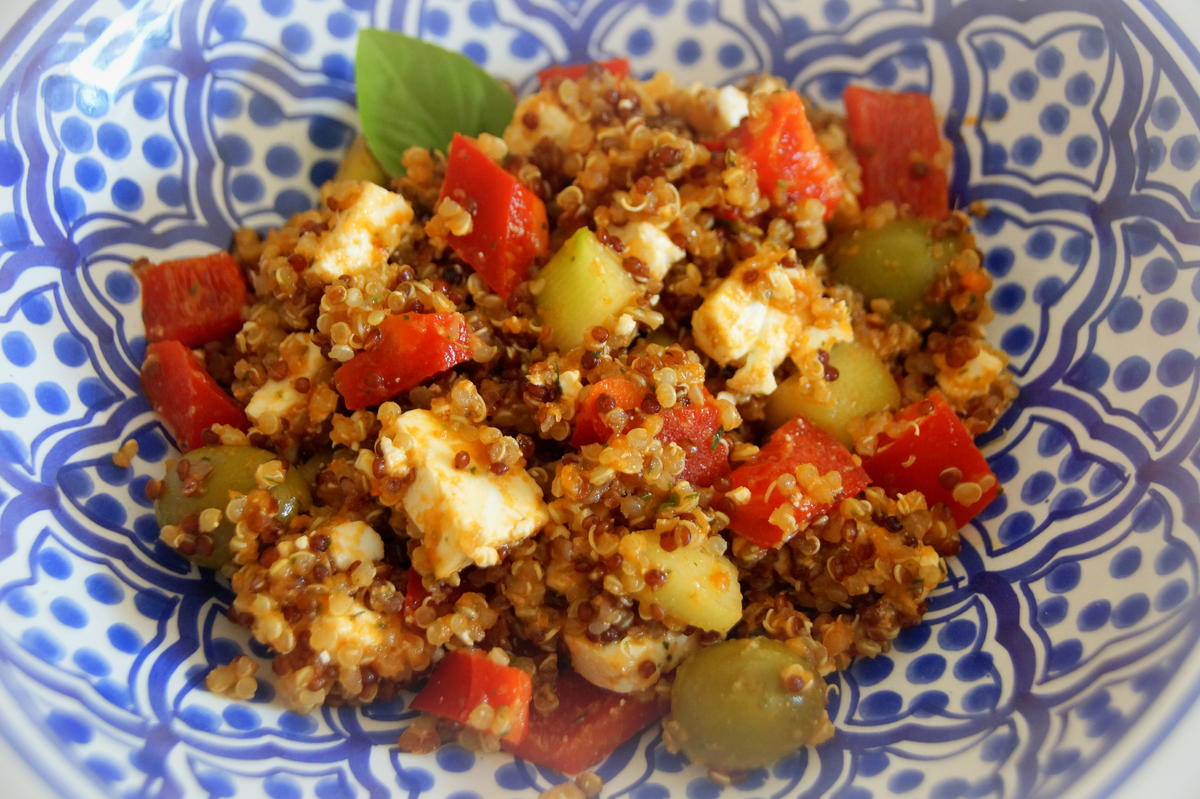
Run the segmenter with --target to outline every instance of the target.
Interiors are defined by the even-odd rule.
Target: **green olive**
[[[809,742],[825,716],[825,685],[810,661],[779,641],[764,638],[731,639],[698,651],[680,666],[671,693],[671,716],[677,727],[680,746],[692,761],[711,768],[734,771],[766,766]]]
[[[880,298],[891,299],[896,312],[902,315],[919,312],[933,315],[934,310],[926,307],[925,296],[931,284],[960,249],[960,243],[953,238],[937,239],[933,237],[934,221],[923,219],[898,219],[876,228],[860,228],[835,240],[830,246],[827,255],[835,279],[856,288],[868,300]]]
[[[154,505],[159,526],[180,525],[185,518],[209,508],[225,508],[232,493],[247,493],[256,488],[255,471],[264,463],[279,458],[276,454],[254,446],[205,446],[188,452],[181,459],[188,463],[187,474],[207,473],[192,496],[185,496],[179,468],[170,468],[164,477],[162,490]],[[312,503],[308,486],[298,469],[289,467],[282,482],[270,489],[279,505],[277,517],[282,523]],[[212,552],[206,556],[190,558],[199,565],[217,569],[231,559],[228,544],[234,532],[234,525],[224,518],[220,525],[210,533],[214,544]]]
[[[331,450],[327,450],[319,453],[309,458],[295,467],[307,485],[315,485],[318,474],[326,468],[331,462],[335,453]]]

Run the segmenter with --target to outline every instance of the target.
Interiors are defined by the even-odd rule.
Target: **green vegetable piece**
[[[768,399],[765,410],[767,422],[775,428],[799,415],[831,434],[847,447],[852,447],[853,441],[847,428],[851,421],[882,410],[899,407],[900,393],[894,378],[886,366],[870,348],[856,342],[840,342],[829,350],[829,364],[838,371],[838,379],[827,384],[831,394],[829,403],[817,402],[807,390],[800,375],[794,375],[783,382]]]
[[[226,508],[231,492],[244,494],[256,488],[255,473],[259,466],[279,457],[266,450],[249,446],[204,446],[188,452],[181,459],[189,463],[189,473],[198,474],[211,467],[211,471],[200,481],[199,488],[191,497],[183,494],[183,482],[176,467],[169,469],[164,477],[162,491],[155,504],[155,512],[159,526],[178,525],[187,517],[209,508]],[[284,523],[298,512],[309,507],[311,502],[308,486],[297,469],[289,467],[282,482],[270,489],[279,505],[277,518]],[[212,553],[206,556],[190,558],[198,565],[216,569],[230,560],[229,542],[234,532],[234,525],[225,518],[211,534],[214,545]]]
[[[294,466],[294,470],[297,471],[307,486],[315,486],[319,473],[325,469],[332,461],[334,457],[334,452],[331,450],[321,452],[311,457],[307,460]]]
[[[618,256],[599,241],[591,230],[582,227],[559,249],[537,276],[543,284],[534,301],[543,323],[551,326],[551,344],[562,353],[582,344],[588,331],[595,326],[612,326],[622,311],[636,299],[640,292],[638,285],[623,267]]]
[[[387,176],[382,167],[369,150],[364,136],[359,133],[352,142],[343,157],[334,178],[335,181],[366,181],[386,186]]]
[[[809,742],[825,717],[825,683],[808,659],[795,653],[785,643],[765,638],[733,639],[702,649],[681,664],[671,691],[671,716],[678,725],[679,745],[693,762],[722,770],[742,770],[766,766]],[[788,676],[805,675],[797,681],[802,686],[797,693],[788,684]]]
[[[878,228],[861,228],[834,241],[827,253],[835,280],[848,284],[862,293],[867,300],[879,298],[891,299],[898,314],[905,315],[917,312],[931,313],[925,302],[925,294],[932,282],[947,266],[961,246],[955,239],[932,239],[933,221],[924,219],[897,219]]]
[[[668,615],[684,623],[704,629],[725,633],[742,619],[742,596],[736,567],[728,558],[713,553],[699,540],[669,551],[662,548],[659,534],[652,532],[638,532],[624,536],[619,546],[619,553],[632,562],[642,561],[665,576],[664,582],[655,586],[646,586],[634,596],[644,605],[657,604]],[[679,503],[680,499],[672,493],[663,504],[668,507]]]
[[[391,175],[403,174],[402,155],[409,147],[418,146],[446,152],[454,132],[474,137],[485,131],[500,136],[511,120],[515,106],[515,98],[509,88],[480,68],[466,56],[399,33],[367,28],[359,33],[356,57],[356,87],[359,112],[366,141],[371,152]]]

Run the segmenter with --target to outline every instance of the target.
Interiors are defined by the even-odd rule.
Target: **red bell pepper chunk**
[[[532,689],[532,680],[529,674],[514,667],[501,665],[479,652],[456,651],[447,653],[434,669],[426,685],[414,698],[411,704],[412,709],[445,717],[466,725],[473,710],[481,704],[487,704],[496,710],[506,706],[512,710],[512,722],[508,732],[501,739],[518,745],[526,735]]]
[[[248,428],[248,421],[242,410],[205,370],[201,363],[190,350],[177,340],[149,343],[141,372],[141,382],[144,393],[181,450],[185,452],[203,445],[202,433],[214,424],[225,424],[244,430]]]
[[[718,408],[711,402],[702,406],[674,407],[662,412],[663,426],[657,438],[662,441],[676,443],[683,447],[687,454],[683,469],[678,479],[687,480],[694,485],[707,487],[730,471],[729,459],[731,446],[721,433]]]
[[[475,269],[489,286],[505,300],[526,277],[535,259],[546,254],[548,247],[548,224],[545,206],[541,199],[478,149],[470,139],[455,133],[450,146],[446,173],[439,200],[448,196],[465,208],[472,216],[472,228],[466,235],[449,237],[449,245],[461,259]]]
[[[460,313],[436,313],[428,314],[404,313],[388,317],[377,327],[381,335],[375,347],[360,352],[336,370],[333,377],[334,383],[349,409],[358,410],[380,403],[418,385],[441,372],[471,357],[470,330]]]
[[[612,402],[614,407],[627,411],[638,408],[647,392],[643,387],[623,377],[604,378],[589,386],[580,402],[576,413],[575,424],[571,441],[572,446],[581,447],[588,444],[606,441],[613,432],[601,417],[601,412],[598,407],[601,397],[607,396]]]
[[[925,400],[910,405],[897,414],[897,419],[915,422],[898,437],[884,444],[871,456],[864,459],[863,466],[873,482],[893,495],[916,490],[922,492],[930,506],[942,502],[949,507],[957,525],[961,528],[990,503],[999,492],[998,482],[966,427],[940,393],[934,392]],[[954,494],[956,486],[971,483],[987,487],[976,500],[965,504],[955,500]],[[974,492],[958,489],[969,496]]]
[[[733,531],[764,548],[774,547],[785,539],[785,532],[770,521],[770,516],[788,501],[773,485],[782,474],[794,472],[797,467],[810,463],[823,475],[835,470],[841,474],[842,486],[837,498],[856,496],[868,485],[868,476],[845,447],[830,435],[798,415],[775,431],[753,459],[733,471],[730,479],[734,488],[745,487],[750,490],[751,500],[737,506],[731,516],[730,526]],[[791,513],[800,527],[830,510],[834,503],[819,503],[800,493]]]
[[[553,712],[543,715],[534,710],[530,715],[528,733],[519,745],[503,745],[506,750],[527,761],[568,774],[578,773],[604,760],[617,748],[663,715],[663,708],[653,701],[645,701],[630,695],[611,692],[593,685],[572,671],[559,675],[556,688],[559,704]]]
[[[403,606],[403,612],[406,619],[411,620],[413,615],[432,594],[425,586],[419,573],[414,569],[410,569],[407,573]],[[449,612],[465,589],[461,586],[442,586],[437,587],[437,594],[432,603],[439,613]]]
[[[405,618],[409,618],[431,593],[424,586],[421,576],[414,568],[407,573],[403,606]]]
[[[540,86],[544,87],[554,79],[567,79],[578,80],[586,76],[589,70],[593,65],[598,66],[620,79],[628,76],[630,72],[630,66],[628,60],[623,58],[615,58],[606,60],[573,64],[554,65],[544,68],[538,72]]]
[[[746,156],[755,166],[760,192],[774,203],[782,199],[790,201],[812,198],[820,200],[826,208],[825,218],[831,216],[843,193],[842,184],[835,164],[818,141],[806,114],[803,102],[794,90],[774,92],[766,99],[764,107],[747,118],[724,138],[724,144]]]
[[[701,406],[677,406],[661,411],[663,426],[656,438],[665,443],[676,443],[683,447],[687,455],[684,466],[678,477],[699,486],[709,486],[720,476],[729,472],[729,455],[731,447],[719,434],[719,411],[709,397],[709,402]],[[578,407],[571,443],[577,447],[605,441],[614,433],[603,420],[598,406],[601,397],[607,395],[615,406],[627,411],[638,408],[646,395],[646,389],[623,377],[605,378],[588,387]],[[633,426],[632,419],[625,430]]]
[[[147,339],[153,341],[176,340],[189,347],[195,347],[237,332],[242,323],[241,310],[247,299],[247,288],[239,266],[227,252],[219,252],[207,256],[163,262],[137,271],[143,293],[142,309]]]
[[[889,201],[908,208],[918,216],[941,219],[949,212],[948,179],[945,171],[935,166],[942,143],[931,99],[925,94],[878,91],[852,86],[845,90],[844,97],[851,140],[862,169],[862,205],[870,206]]]

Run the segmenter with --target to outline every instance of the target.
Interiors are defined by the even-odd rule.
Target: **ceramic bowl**
[[[204,691],[203,673],[238,653],[267,654],[221,614],[230,592],[209,573],[194,569],[162,545],[143,488],[173,450],[137,387],[144,342],[132,259],[177,257],[227,245],[236,226],[269,227],[310,204],[355,130],[353,54],[356,31],[367,26],[398,28],[460,51],[526,90],[548,63],[628,55],[637,73],[670,70],[681,81],[726,82],[760,70],[780,75],[818,103],[836,106],[847,83],[932,93],[954,148],[953,201],[987,207],[974,223],[996,286],[991,337],[1010,353],[1022,394],[984,446],[1006,492],[963,533],[963,547],[921,626],[904,631],[890,654],[857,663],[837,679],[830,709],[840,733],[725,788],[665,749],[656,730],[624,745],[597,769],[613,797],[1089,797],[1112,793],[1193,704],[1200,686],[1198,588],[1200,485],[1197,326],[1200,321],[1200,55],[1191,40],[1152,2],[883,1],[535,0],[47,0],[22,17],[0,47],[0,612],[0,729],[9,747],[62,796],[533,797],[562,777],[501,755],[477,755],[452,746],[426,757],[400,753],[394,742],[411,714],[403,701],[299,715],[284,710],[267,681],[252,702],[235,704]],[[128,438],[140,444],[131,468],[114,467],[111,454]]]

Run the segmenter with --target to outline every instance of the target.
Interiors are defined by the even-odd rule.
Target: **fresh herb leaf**
[[[710,450],[716,451],[725,432],[723,426],[719,426],[711,438]]]
[[[465,56],[399,33],[367,28],[359,33],[356,58],[356,85],[358,106],[364,135],[371,152],[390,174],[403,174],[402,155],[408,147],[419,146],[445,152],[454,132],[474,137],[483,132],[501,135],[512,117],[515,99],[509,89]]]

